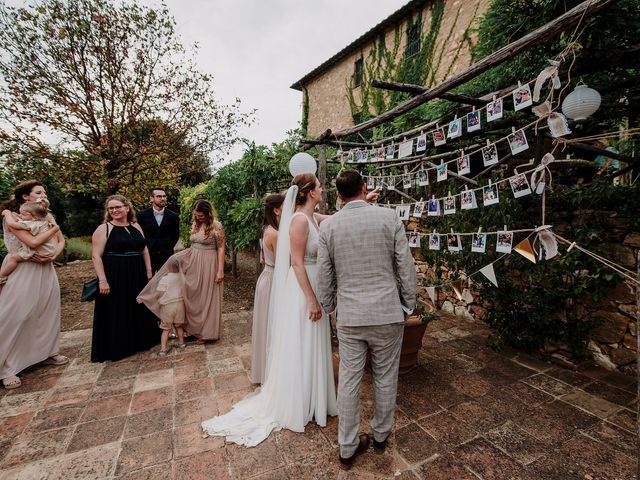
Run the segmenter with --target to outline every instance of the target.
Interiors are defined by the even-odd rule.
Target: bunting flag
[[[558,247],[557,240],[555,236],[551,231],[547,230],[541,230],[537,236],[539,241],[544,250],[545,259],[548,260],[554,257],[558,254]]]
[[[450,284],[456,295],[458,299],[458,300],[462,301],[462,296],[463,280],[455,280],[457,281],[452,281]]]
[[[530,261],[535,264],[536,260],[532,246],[528,238],[526,238],[519,243],[512,249],[514,250]]]
[[[493,264],[488,264],[479,271],[496,287],[498,287],[498,284],[496,279],[495,272],[493,266]]]
[[[427,288],[426,286],[426,291],[429,296],[429,297],[434,305],[436,304],[436,288],[433,286],[428,286]]]

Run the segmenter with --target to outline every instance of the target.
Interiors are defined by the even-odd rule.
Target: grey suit
[[[318,251],[318,300],[327,312],[336,311],[340,358],[338,397],[340,454],[344,457],[350,457],[358,446],[359,412],[359,392],[367,351],[371,350],[375,400],[375,410],[371,425],[376,441],[384,441],[391,431],[396,397],[399,358],[402,339],[404,315],[401,305],[412,311],[416,305],[416,280],[415,265],[410,253],[404,228],[395,211],[370,205],[361,199],[345,204],[343,209],[321,224]]]

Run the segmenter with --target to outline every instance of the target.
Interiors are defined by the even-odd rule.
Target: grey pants
[[[339,424],[338,439],[340,447],[340,455],[345,458],[353,455],[359,443],[358,435],[360,424],[360,404],[359,391],[365,364],[367,352],[370,348],[373,378],[375,407],[371,425],[375,441],[384,441],[390,433],[393,425],[397,388],[399,361],[404,327],[402,323],[384,325],[355,327],[337,326],[340,360],[338,395],[338,406]]]

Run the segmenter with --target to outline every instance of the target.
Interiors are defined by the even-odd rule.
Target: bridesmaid
[[[266,364],[266,355],[268,324],[268,318],[273,271],[278,233],[278,227],[284,195],[279,193],[268,195],[265,200],[264,225],[261,242],[262,248],[261,257],[264,261],[264,268],[257,281],[254,299],[252,338],[251,379],[252,383],[263,383]]]

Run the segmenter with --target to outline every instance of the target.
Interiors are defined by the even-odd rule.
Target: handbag
[[[81,302],[91,301],[94,300],[98,292],[99,281],[97,277],[91,280],[84,283],[80,299]]]

